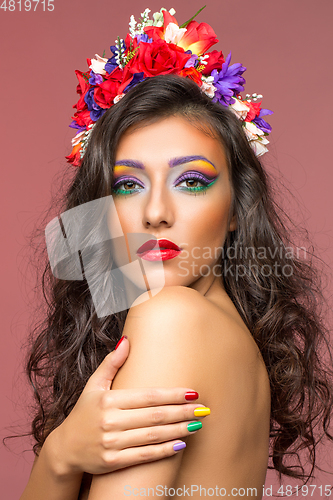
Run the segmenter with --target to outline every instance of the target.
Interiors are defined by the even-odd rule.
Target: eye
[[[144,187],[135,180],[130,178],[121,178],[114,183],[112,187],[112,190],[114,194],[132,194],[133,192],[137,192]],[[139,187],[134,187],[137,186]]]
[[[201,173],[197,172],[185,172],[177,181],[176,186],[181,190],[193,192],[197,192],[204,191],[214,183],[216,179],[209,179]],[[181,184],[185,184],[185,186],[181,186]]]

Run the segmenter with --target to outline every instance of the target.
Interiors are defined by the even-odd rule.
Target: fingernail
[[[194,410],[194,415],[197,416],[205,416],[210,414],[210,408],[206,407],[199,407]]]
[[[193,400],[198,399],[199,396],[198,392],[194,391],[189,391],[185,393],[185,399],[189,401],[189,400]]]
[[[199,420],[198,422],[192,422],[187,425],[187,429],[191,432],[198,430],[202,428],[202,424]]]
[[[118,342],[115,348],[115,350],[119,347],[120,343],[126,338],[128,337],[125,335],[123,336],[122,336],[120,340]]]
[[[186,443],[184,442],[180,442],[173,445],[174,452],[175,451],[179,451],[185,448],[186,447]]]

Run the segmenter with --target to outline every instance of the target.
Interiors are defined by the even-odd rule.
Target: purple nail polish
[[[185,448],[186,447],[186,443],[184,442],[179,442],[181,443],[177,443],[173,445],[174,452],[175,451],[179,451]]]

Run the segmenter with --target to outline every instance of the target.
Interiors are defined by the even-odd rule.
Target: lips
[[[176,244],[169,240],[165,239],[160,239],[158,240],[150,240],[146,242],[137,250],[137,254],[144,254],[154,249],[158,251],[163,249],[174,250],[178,252],[182,250],[176,245]]]

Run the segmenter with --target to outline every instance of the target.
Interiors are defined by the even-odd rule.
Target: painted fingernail
[[[210,414],[210,408],[206,407],[199,407],[194,410],[194,415],[197,416],[205,416]]]
[[[187,425],[187,429],[191,432],[198,430],[202,428],[202,424],[199,420],[198,422],[192,422]]]
[[[198,399],[199,396],[198,392],[194,391],[189,391],[185,393],[185,399],[189,401],[189,400],[193,400]]]
[[[184,442],[180,442],[173,445],[174,452],[175,451],[179,451],[185,448],[186,447],[186,443]]]
[[[116,350],[124,339],[128,337],[125,335],[123,336],[122,336],[120,340],[118,342],[115,348],[115,350]]]

